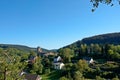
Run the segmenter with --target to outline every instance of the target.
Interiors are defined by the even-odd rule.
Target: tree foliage
[[[58,80],[69,80],[69,79],[63,76],[64,77],[62,77]]]
[[[113,6],[115,2],[116,1],[120,4],[120,0],[91,0],[89,1],[92,2],[93,6],[92,12],[93,11],[97,8],[98,8],[100,3]]]
[[[62,57],[64,60],[64,62],[71,62],[71,57],[73,57],[73,55],[74,55],[72,50],[69,48],[63,48],[65,49],[61,49],[59,50],[60,54],[58,55],[62,56]]]
[[[26,66],[27,65],[26,62],[21,62],[22,53],[23,54],[25,53],[23,53],[19,50],[13,48],[9,48],[7,49],[3,50],[5,49],[0,49],[0,66],[1,64],[0,69],[0,79],[3,80],[17,80],[17,79],[21,80],[22,78],[22,76],[20,76],[20,73]]]
[[[74,75],[74,80],[84,80],[83,74],[79,71],[76,71]]]
[[[88,68],[89,70],[89,67],[86,61],[84,60],[79,60],[76,65],[76,69],[80,71],[82,73],[86,71]]]

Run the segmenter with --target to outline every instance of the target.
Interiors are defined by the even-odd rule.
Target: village
[[[65,80],[63,79],[70,80],[86,80],[86,79],[90,80],[94,79],[98,80],[100,79],[104,80],[105,78],[108,79],[116,78],[115,79],[119,78],[120,74],[119,72],[120,67],[119,60],[116,59],[120,57],[117,57],[117,56],[110,59],[111,56],[105,57],[104,56],[105,52],[104,54],[100,54],[100,53],[98,50],[98,48],[91,46],[94,48],[90,48],[88,45],[88,48],[82,45],[81,44],[81,48],[73,51],[72,49],[68,48],[62,48],[57,51],[46,51],[39,47],[35,48],[34,52],[30,50],[29,52],[22,51],[18,49],[14,48],[10,48],[4,49],[0,48],[0,64],[2,65],[0,68],[1,68],[0,75],[1,76],[0,79],[4,80],[9,79],[9,74],[12,80],[13,77],[13,79],[30,80]],[[119,46],[114,46],[115,47],[119,49]],[[112,46],[113,48],[113,45],[111,45]],[[97,51],[97,55],[96,53]],[[84,47],[86,48],[83,48]],[[109,76],[110,75],[112,76]]]
[[[34,65],[32,64],[36,63],[38,57],[46,58],[44,57],[49,58],[49,56],[54,56],[52,60],[54,60],[52,62],[52,66],[51,67],[55,70],[59,70],[57,71],[64,69],[65,65],[65,63],[63,63],[64,61],[60,55],[59,57],[59,53],[55,53],[51,52],[47,53],[43,52],[41,48],[39,47],[37,47],[37,55],[35,56],[31,55],[27,61],[25,61],[29,64],[27,65]],[[21,77],[23,75],[25,75],[25,80],[43,80],[41,75],[36,74],[32,74],[22,71],[21,73]],[[82,60],[85,60],[88,65],[93,64],[95,64],[95,60],[94,62],[93,58],[87,57],[83,57]]]

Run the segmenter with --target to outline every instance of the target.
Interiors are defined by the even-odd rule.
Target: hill
[[[35,51],[38,49],[34,48],[22,45],[18,45],[8,44],[0,44],[0,48],[6,49],[9,48],[15,48],[26,52]],[[49,50],[45,49],[42,48],[43,52],[49,52]]]
[[[98,35],[86,38],[84,38],[81,40],[74,42],[74,43],[67,46],[65,47],[74,47],[72,46],[76,47],[79,47],[81,43],[82,44],[88,44],[86,45],[95,44],[112,44],[116,45],[120,44],[120,32],[118,33],[111,33]]]

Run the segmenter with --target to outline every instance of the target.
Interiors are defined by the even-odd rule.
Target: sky
[[[99,5],[99,8],[96,9],[95,12],[91,12],[92,7],[92,3],[90,3],[90,0],[0,0],[0,44],[12,44],[25,45],[31,47],[35,47],[39,46],[43,48],[50,49],[57,49],[70,44],[74,42],[82,39],[88,37],[101,34],[116,32],[120,32],[120,6],[116,2],[113,7],[102,4]]]

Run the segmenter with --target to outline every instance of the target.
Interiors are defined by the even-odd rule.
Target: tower
[[[42,52],[42,49],[39,47],[37,47],[37,52],[40,53]]]
[[[37,53],[38,57],[42,52],[42,49],[39,47],[37,47]]]

